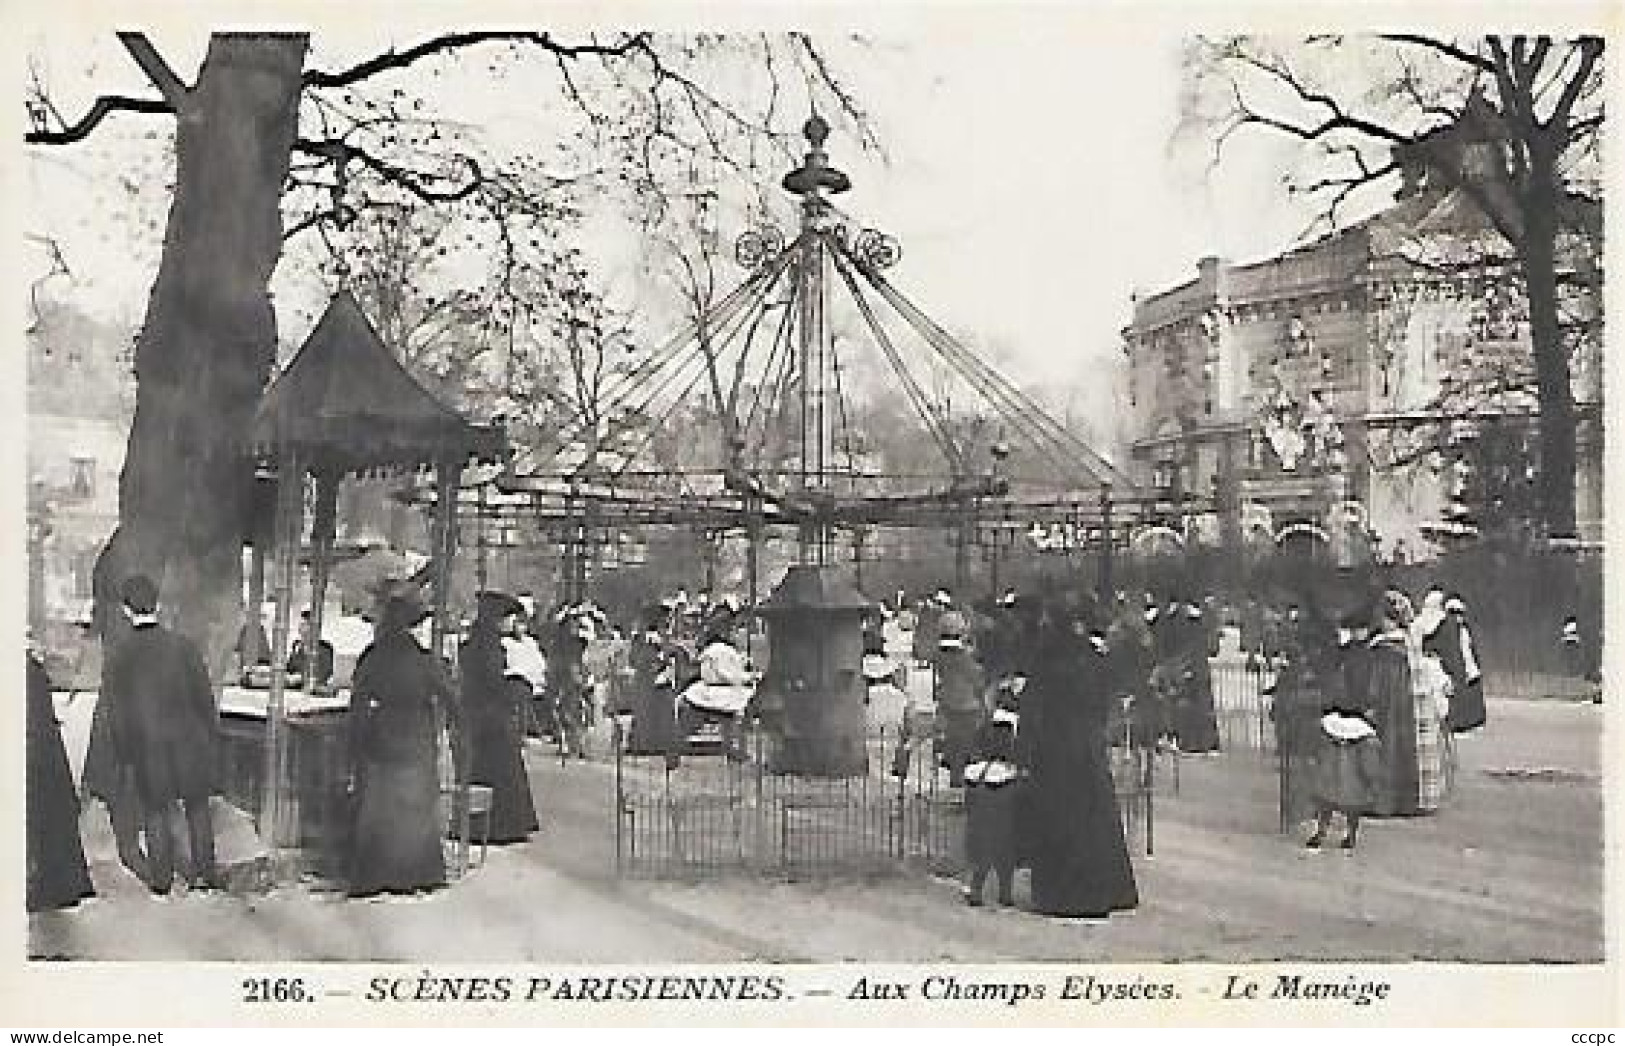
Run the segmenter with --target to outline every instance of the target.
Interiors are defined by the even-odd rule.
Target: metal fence
[[[1211,686],[1222,751],[1254,753],[1262,757],[1273,755],[1276,747],[1274,725],[1272,719],[1272,696],[1269,689],[1274,679],[1274,670],[1262,658],[1249,655],[1209,658]]]
[[[901,728],[870,729],[865,736],[865,772],[842,778],[813,778],[773,772],[775,738],[766,730],[746,726],[729,740],[677,758],[628,754],[616,738],[615,833],[617,875],[644,878],[703,878],[733,872],[780,875],[794,879],[880,873],[912,868],[946,876],[962,870],[965,817],[962,789],[950,787],[934,739],[912,736]],[[1154,838],[1155,755],[1148,749],[1113,747],[1112,762],[1120,812],[1133,847],[1150,853]]]

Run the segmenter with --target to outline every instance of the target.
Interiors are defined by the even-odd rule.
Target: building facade
[[[130,333],[116,326],[97,322],[74,310],[60,306],[43,311],[27,333],[27,420],[29,603],[30,626],[40,631],[87,618],[91,604],[91,578],[97,555],[118,522],[118,485],[134,401],[134,383],[130,368]]]
[[[1137,480],[1162,493],[1167,502],[1231,506],[1252,536],[1301,528],[1325,537],[1350,524],[1375,535],[1379,554],[1399,558],[1426,557],[1468,479],[1466,457],[1451,450],[1489,419],[1533,431],[1534,399],[1527,389],[1528,329],[1520,314],[1516,280],[1496,266],[1427,265],[1419,252],[1482,236],[1467,207],[1451,194],[1416,193],[1373,218],[1276,257],[1247,265],[1202,258],[1193,281],[1134,301],[1132,321],[1123,331],[1134,417],[1131,465]],[[1600,538],[1602,499],[1600,382],[1593,373],[1576,373],[1576,394],[1581,404],[1579,501],[1582,535]]]

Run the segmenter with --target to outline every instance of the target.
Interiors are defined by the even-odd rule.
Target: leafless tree
[[[1325,36],[1288,40],[1241,37],[1197,40],[1187,52],[1186,121],[1209,137],[1216,163],[1227,141],[1256,128],[1301,142],[1303,166],[1287,176],[1290,190],[1322,201],[1325,221],[1336,225],[1346,208],[1383,191],[1455,190],[1481,214],[1503,244],[1498,261],[1511,265],[1525,293],[1540,430],[1540,503],[1545,530],[1554,536],[1574,534],[1576,413],[1571,376],[1575,326],[1564,324],[1564,303],[1571,294],[1597,294],[1601,283],[1602,202],[1600,152],[1603,124],[1604,43],[1599,37],[1495,36],[1459,39],[1400,33],[1373,37]],[[1482,267],[1487,258],[1464,259]]]
[[[697,152],[744,174],[785,144],[781,117],[812,100],[870,137],[867,120],[820,50],[806,35],[672,36],[630,31],[571,38],[545,30],[448,32],[335,69],[306,68],[311,41],[307,33],[225,32],[214,34],[194,83],[187,83],[141,32],[120,33],[120,41],[153,87],[148,96],[103,95],[78,117],[60,112],[47,85],[34,78],[25,95],[26,142],[33,146],[72,146],[116,114],[174,121],[176,170],[163,251],[136,352],[137,403],[120,490],[120,523],[97,565],[98,605],[109,609],[119,580],[139,570],[159,578],[181,626],[219,657],[240,619],[240,550],[251,502],[239,443],[274,363],[278,337],[267,286],[289,235],[345,229],[368,209],[412,202],[461,210],[465,220],[485,223],[503,261],[516,271],[527,263],[522,245],[544,240],[570,208],[569,188],[594,178],[646,198],[659,196],[675,164]],[[417,86],[452,63],[477,60],[550,69],[556,94],[537,105],[572,117],[561,156],[501,158],[483,153],[477,135],[453,121],[462,114],[432,113]]]

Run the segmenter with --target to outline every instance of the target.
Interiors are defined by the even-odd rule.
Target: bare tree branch
[[[355,161],[376,172],[388,181],[405,189],[413,195],[428,203],[447,203],[467,199],[487,183],[478,161],[461,153],[455,158],[468,169],[467,179],[461,186],[451,189],[438,189],[429,184],[427,177],[380,159],[362,148],[341,140],[316,141],[301,138],[295,141],[295,151],[327,159],[340,166]]]
[[[1481,71],[1491,73],[1495,71],[1493,63],[1482,55],[1464,49],[1447,41],[1421,35],[1400,33],[1401,34],[1382,34],[1379,38],[1392,42],[1425,48]]]
[[[119,40],[149,80],[157,89],[174,112],[183,113],[188,103],[191,89],[173,70],[148,39],[144,33],[124,31],[117,34]]]
[[[1301,101],[1326,108],[1328,115],[1317,125],[1306,127],[1259,113],[1246,105],[1238,85],[1236,91],[1238,101],[1247,122],[1264,126],[1307,140],[1318,140],[1337,130],[1352,130],[1395,144],[1408,143],[1411,137],[1379,123],[1347,113],[1337,101],[1326,93],[1314,90],[1303,82],[1283,63],[1267,62],[1249,54],[1242,53],[1237,56],[1244,63],[1270,76],[1291,89]]]
[[[160,99],[146,99],[115,95],[105,95],[96,99],[90,109],[78,122],[53,131],[39,126],[25,133],[25,144],[62,145],[75,143],[88,137],[105,118],[114,112],[173,115],[174,111],[167,101]]]
[[[304,83],[311,87],[324,88],[348,86],[387,71],[403,69],[426,57],[488,42],[519,42],[533,44],[564,57],[576,57],[586,55],[623,56],[635,51],[649,52],[648,34],[640,32],[626,36],[614,44],[564,44],[554,39],[550,33],[530,31],[472,31],[443,34],[398,52],[391,50],[338,72],[308,70],[304,75]]]
[[[1591,77],[1593,70],[1603,51],[1603,41],[1596,37],[1587,37],[1578,42],[1580,57],[1577,70],[1565,86],[1545,127],[1562,136],[1566,131],[1572,133],[1572,128],[1567,128],[1567,122],[1574,106]]]

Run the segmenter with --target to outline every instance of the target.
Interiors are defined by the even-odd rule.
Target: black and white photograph
[[[26,871],[24,972],[279,964],[399,966],[411,975],[330,982],[334,995],[409,1001],[440,964],[481,964],[513,995],[589,998],[598,966],[652,977],[604,981],[605,1001],[815,1001],[776,974],[817,965],[822,1003],[1019,1001],[987,969],[1061,964],[1077,978],[1028,979],[1038,1001],[1116,1002],[1234,998],[1254,964],[1291,964],[1292,977],[1257,974],[1260,997],[1379,1007],[1413,964],[1541,973],[1602,969],[1608,954],[1604,566],[1606,8],[1450,9],[1450,21],[1358,23],[1314,6],[1264,19],[1099,5],[843,11],[754,8],[511,13],[452,4],[237,19],[31,14],[16,40],[24,103],[14,290],[23,326],[15,398],[18,634],[26,639],[26,784],[15,806]],[[300,1002],[312,983],[268,978],[239,1002]],[[930,965],[891,996],[869,964]],[[1224,969],[1158,994],[1157,970]],[[1442,1000],[1451,1023],[1486,1019],[1467,997]]]

